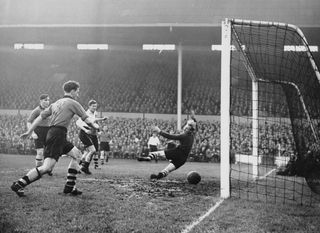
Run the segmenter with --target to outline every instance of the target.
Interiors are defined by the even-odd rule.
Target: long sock
[[[90,151],[86,151],[86,149],[82,155],[80,160],[83,162],[86,160],[86,157],[89,152]]]
[[[147,157],[149,157],[152,161],[152,159],[156,159],[157,157],[158,155],[159,157],[159,152],[152,152],[150,153],[149,153]]]
[[[164,168],[161,172],[164,178],[165,177],[169,174],[169,171],[165,169]]]
[[[36,157],[35,161],[36,165],[36,167],[39,167],[43,165],[43,159],[40,159]]]
[[[65,185],[64,192],[67,193],[71,192],[75,187],[76,183],[76,180],[77,170],[72,168],[68,168],[67,180]]]
[[[31,183],[28,177],[29,176],[25,176],[21,178],[16,182],[22,187],[20,188],[23,188]]]
[[[81,166],[83,167],[80,169],[86,173],[90,173],[89,168],[90,163],[86,161],[84,162],[83,162]]]
[[[104,165],[104,161],[105,157],[104,153],[106,152],[102,151],[101,152],[100,159],[101,165]]]
[[[164,174],[163,175],[163,177],[165,177],[171,172],[175,170],[176,170],[176,168],[174,164],[173,163],[169,163],[160,173]]]
[[[37,167],[38,167],[42,166],[44,158],[43,155],[43,149],[37,149],[37,152],[35,160],[36,166]]]
[[[81,166],[86,169],[90,168],[89,167],[89,164],[91,163],[84,161],[86,162],[83,162]]]
[[[97,168],[99,167],[98,160],[98,155],[99,154],[95,153],[93,159],[94,163],[94,167]]]
[[[156,157],[165,157],[165,152],[163,151],[153,151],[155,152],[151,152],[148,154],[148,158],[149,157],[152,159],[156,159]]]
[[[90,151],[86,154],[85,161],[89,163],[90,163],[92,159],[93,155],[95,152],[94,151]]]
[[[17,182],[20,186],[24,187],[37,180],[41,178],[41,175],[39,170],[37,169],[39,168],[35,168],[31,170],[27,173],[27,175],[19,179]]]

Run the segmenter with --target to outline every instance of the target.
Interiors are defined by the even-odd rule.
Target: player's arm
[[[37,109],[34,109],[29,116],[27,120],[27,129],[30,129],[33,121],[40,115],[40,112],[37,111]],[[31,136],[33,139],[37,139],[38,138],[37,134],[33,131],[32,130]]]
[[[31,136],[33,139],[37,139],[38,138],[37,134],[33,131],[32,130]],[[28,121],[27,124],[27,129],[30,129],[32,124],[33,123]]]
[[[89,117],[85,111],[81,104],[76,101],[74,101],[74,103],[72,107],[73,107],[73,111],[81,118],[81,120],[85,122],[88,126],[98,130],[99,129],[99,125],[89,118]]]
[[[89,129],[87,125],[81,118],[78,118],[77,122],[76,120],[76,125],[82,130],[86,133],[89,134],[91,133],[90,127]]]
[[[190,117],[191,119],[195,119],[195,112],[196,111],[192,110],[190,112]]]
[[[94,129],[98,130],[99,129],[99,125],[92,120],[88,117],[86,118],[85,118],[84,122],[89,126],[93,128]]]
[[[41,115],[39,115],[32,123],[28,128],[27,132],[23,133],[20,137],[23,139],[24,139],[30,136],[36,127],[41,123],[43,119]]]
[[[195,117],[195,111],[193,110],[191,110],[190,117],[196,124],[195,130],[198,131],[198,126],[197,121]]]
[[[168,139],[175,140],[180,140],[186,137],[185,133],[181,134],[170,134],[163,131],[160,131],[159,134],[160,135]]]
[[[96,117],[95,122],[103,121],[109,118],[107,117],[103,117],[101,118],[97,118]]]
[[[170,134],[160,130],[161,129],[156,126],[155,126],[151,128],[153,129],[152,130],[156,132],[160,135],[168,139],[175,140],[180,140],[184,138],[185,136],[184,132],[183,134]]]
[[[49,106],[49,107],[42,111],[40,115],[34,120],[28,128],[27,132],[23,133],[20,137],[23,139],[29,137],[36,127],[45,119],[49,117],[52,113],[52,105]]]

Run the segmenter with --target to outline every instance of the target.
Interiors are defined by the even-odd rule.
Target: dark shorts
[[[88,146],[94,145],[94,146],[97,152],[99,150],[99,146],[98,139],[97,135],[91,135],[87,134],[82,130],[80,130],[79,135],[79,137],[82,143],[84,144],[85,148],[90,147]]]
[[[158,150],[157,146],[153,145],[150,145],[150,152],[157,151]]]
[[[38,138],[34,140],[35,144],[35,148],[37,149],[46,147],[45,146],[45,145],[47,133],[49,129],[49,127],[43,126],[39,126],[35,128],[34,133],[37,134]]]
[[[44,151],[44,158],[52,158],[58,161],[59,157],[64,154],[66,154],[72,150],[74,146],[71,142],[67,141],[67,130],[65,127],[53,126],[49,128],[46,139],[46,145]]]
[[[100,142],[100,150],[103,151],[110,151],[110,147],[109,142]]]
[[[165,150],[165,155],[168,160],[172,160],[170,161],[175,165],[176,169],[180,167],[186,163],[188,157],[188,153],[186,153],[179,148],[180,147],[176,147],[174,148]]]
[[[172,149],[176,147],[177,145],[173,142],[169,142],[167,145],[167,149]]]

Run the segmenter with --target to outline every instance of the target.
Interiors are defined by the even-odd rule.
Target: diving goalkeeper
[[[151,151],[147,157],[139,157],[137,161],[151,161],[152,159],[156,160],[160,157],[165,158],[170,161],[168,165],[161,171],[157,174],[151,174],[150,179],[161,179],[167,176],[167,175],[185,164],[192,148],[194,140],[197,125],[196,120],[193,112],[190,120],[188,120],[186,124],[183,128],[183,132],[180,134],[170,134],[163,131],[157,126],[152,126],[152,130],[162,136],[168,139],[175,140],[179,140],[179,145],[173,148],[152,152]]]

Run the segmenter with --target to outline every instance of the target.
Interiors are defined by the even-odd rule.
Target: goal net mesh
[[[277,202],[294,202],[311,204],[318,200],[319,195],[310,190],[305,180],[305,164],[299,161],[306,156],[311,146],[318,143],[320,103],[320,85],[316,73],[316,67],[306,39],[298,28],[287,24],[231,20],[231,68],[230,72],[231,84],[230,118],[231,122],[230,143],[231,159],[231,195]],[[253,121],[257,120],[258,129],[254,133]],[[257,106],[257,115],[254,114],[254,101],[258,101]],[[258,154],[254,155],[254,145],[257,145]]]

